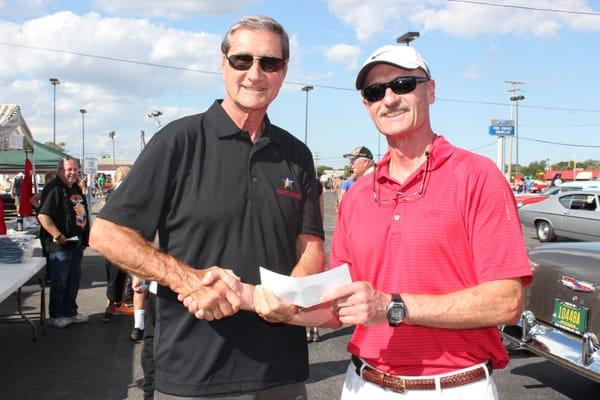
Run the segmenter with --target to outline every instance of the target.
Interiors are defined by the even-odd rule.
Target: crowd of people
[[[252,15],[233,24],[222,39],[220,64],[226,95],[204,112],[174,121],[158,131],[131,168],[115,174],[116,187],[90,229],[88,203],[79,185],[77,160],[63,160],[39,198],[40,235],[48,262],[51,325],[59,329],[89,320],[76,306],[83,251],[88,245],[107,258],[107,302],[104,320],[109,321],[123,298],[125,276],[131,275],[135,293],[144,297],[149,285],[155,287],[149,299],[135,299],[133,341],[143,337],[144,396],[148,399],[307,399],[305,382],[309,377],[307,327],[356,326],[348,347],[350,358],[341,399],[498,399],[491,371],[507,366],[508,358],[496,326],[515,322],[520,316],[524,286],[531,282],[531,274],[511,187],[491,161],[455,146],[431,128],[429,110],[435,101],[435,81],[427,63],[413,47],[392,45],[379,48],[368,57],[356,76],[356,88],[369,117],[387,142],[388,150],[377,163],[369,149],[360,145],[345,155],[354,174],[345,182],[331,182],[330,189],[339,190],[339,205],[330,258],[326,266],[321,198],[323,188],[315,173],[312,154],[306,145],[270,120],[266,112],[284,83],[290,56],[289,38],[284,28],[272,18]],[[305,309],[281,300],[260,284],[259,265],[296,278],[313,274],[347,263],[353,283],[330,289],[316,306]]]

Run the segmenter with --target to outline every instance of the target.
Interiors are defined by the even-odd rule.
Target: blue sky
[[[511,113],[507,81],[521,81],[519,94],[526,97],[519,104],[519,162],[600,159],[600,0],[489,0],[502,7],[460,1],[350,0],[263,1],[257,0],[134,0],[62,1],[40,0],[0,0],[0,103],[17,103],[37,141],[53,140],[53,89],[47,80],[54,76],[62,82],[56,89],[56,140],[66,142],[67,151],[79,157],[81,150],[81,108],[85,108],[85,146],[87,155],[113,152],[108,132],[116,131],[115,143],[117,158],[135,158],[139,152],[141,129],[149,139],[157,127],[147,114],[154,109],[162,111],[161,123],[204,110],[224,94],[219,69],[219,44],[229,25],[246,14],[270,15],[283,24],[291,37],[291,59],[285,85],[268,113],[272,121],[304,140],[306,93],[300,90],[305,85],[315,86],[308,96],[308,144],[320,164],[338,167],[345,165],[342,155],[358,145],[367,145],[375,154],[385,151],[385,143],[373,126],[354,88],[354,78],[364,59],[378,46],[395,43],[396,37],[408,31],[420,31],[421,37],[412,43],[429,63],[437,89],[437,101],[432,107],[432,125],[435,131],[459,146],[496,160],[496,138],[488,134],[489,119],[510,119]],[[73,54],[77,53],[189,69],[185,70],[107,60]],[[535,10],[530,8],[563,11],[559,12]]]

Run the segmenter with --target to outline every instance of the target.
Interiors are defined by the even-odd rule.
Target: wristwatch
[[[388,306],[386,312],[386,316],[391,327],[395,327],[399,324],[405,319],[407,312],[405,304],[399,294],[393,293],[391,295],[391,301]]]

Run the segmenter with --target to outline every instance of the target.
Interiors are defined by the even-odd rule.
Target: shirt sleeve
[[[312,163],[312,156],[310,156],[310,160],[305,161],[305,171],[303,179],[305,198],[300,233],[318,236],[324,239],[324,234],[322,217],[320,203],[320,197],[322,193],[322,187],[320,183],[316,178],[315,172]]]
[[[491,167],[487,169],[469,183],[471,195],[469,201],[470,205],[467,209],[467,222],[472,243],[474,262],[480,282],[502,279],[523,278],[524,285],[530,283],[532,273],[529,263],[515,200],[506,181],[499,171],[490,163]]]
[[[44,214],[54,219],[56,218],[60,201],[60,192],[59,187],[55,186],[46,192],[48,193],[42,193],[41,204],[39,211],[40,214]]]

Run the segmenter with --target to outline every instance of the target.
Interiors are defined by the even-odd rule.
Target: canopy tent
[[[34,140],[33,143],[33,151],[35,155],[35,168],[37,172],[41,172],[51,170],[55,170],[59,161],[64,158],[72,158],[67,154],[38,142]],[[0,152],[0,172],[15,173],[23,170],[26,157],[24,151],[14,150],[7,150],[9,151]]]
[[[15,104],[0,104],[0,150],[9,150],[14,149],[18,150],[33,151],[33,140],[31,132],[25,121],[21,115],[21,111],[19,106]]]

